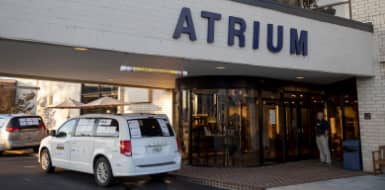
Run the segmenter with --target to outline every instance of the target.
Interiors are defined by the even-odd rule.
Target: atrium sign
[[[245,47],[247,37],[245,34],[247,26],[246,22],[242,17],[229,16],[228,21],[228,33],[227,46],[235,46],[235,39],[238,39],[238,46],[241,48]],[[196,41],[197,37],[193,20],[190,8],[184,7],[180,13],[173,36],[174,39],[179,39],[183,33],[188,36],[191,41]],[[290,40],[290,54],[306,56],[308,55],[308,32],[305,30],[299,30],[296,28],[290,28],[289,32]],[[273,53],[280,53],[284,47],[284,26],[280,25],[276,26],[273,24],[267,24],[266,48]],[[207,19],[208,24],[207,31],[207,43],[214,43],[215,39],[215,22],[219,22],[222,18],[222,15],[218,13],[206,11],[201,11],[201,16],[203,19]],[[259,49],[260,45],[260,21],[254,21],[253,24],[252,47],[255,50]]]

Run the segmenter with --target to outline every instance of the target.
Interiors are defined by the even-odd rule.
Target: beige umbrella
[[[67,98],[62,102],[53,106],[49,106],[48,108],[59,109],[72,109],[81,108],[82,104],[83,106],[84,104],[78,101],[74,100],[70,98]]]
[[[100,98],[88,103],[81,106],[83,108],[88,108],[101,107],[105,107],[118,106],[125,105],[129,104],[122,101],[109,97],[103,97],[101,98]]]
[[[70,98],[67,98],[62,102],[53,106],[50,106],[46,108],[55,109],[68,109],[67,116],[67,120],[68,119],[72,116],[70,116],[70,111],[69,109],[80,109],[83,104],[84,106],[84,104],[78,101],[74,100]]]

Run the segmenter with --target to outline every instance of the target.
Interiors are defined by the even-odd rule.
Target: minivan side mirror
[[[65,137],[68,135],[64,132],[60,132],[56,134],[56,137],[61,138],[61,137]]]
[[[56,135],[56,130],[50,130],[48,134],[50,135],[48,136],[52,136],[55,137]]]

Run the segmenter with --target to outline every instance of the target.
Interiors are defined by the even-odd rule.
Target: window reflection
[[[328,96],[318,91],[310,92],[300,89],[298,91],[292,90],[283,91],[275,90],[245,89],[191,89],[178,91],[180,99],[179,103],[181,118],[179,131],[182,131],[181,136],[185,160],[192,165],[229,167],[246,166],[254,166],[292,160],[313,159],[318,157],[318,151],[315,144],[315,134],[314,127],[316,123],[315,117],[317,112],[324,112],[331,126],[331,143],[333,158],[337,160],[341,159],[342,149],[342,141],[351,138],[359,138],[359,130],[356,97],[339,94]]]

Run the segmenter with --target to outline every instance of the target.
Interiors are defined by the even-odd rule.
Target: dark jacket
[[[329,131],[330,130],[329,123],[325,120],[320,120],[322,121],[318,121],[316,124],[315,131],[316,131],[316,135],[319,136],[324,135],[327,130]]]

